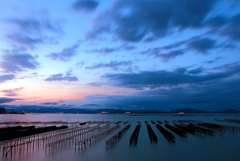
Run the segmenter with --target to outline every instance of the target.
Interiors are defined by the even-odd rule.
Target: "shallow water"
[[[155,121],[158,120],[162,121],[166,120],[171,122],[175,120],[191,120],[235,126],[240,126],[240,124],[216,121],[213,119],[240,119],[240,116],[228,115],[222,115],[206,116],[202,115],[196,116],[152,116],[154,115],[144,116],[118,115],[83,114],[28,114],[26,115],[0,115],[0,122],[11,121],[64,121],[73,122],[78,121],[82,122],[87,121],[109,121],[113,122],[120,121],[128,121],[131,123],[131,127],[111,149],[105,147],[105,141],[119,130],[114,131],[100,139],[94,144],[88,147],[83,151],[75,150],[74,144],[70,145],[58,150],[56,153],[51,153],[47,152],[42,148],[21,152],[22,153],[16,152],[12,156],[5,157],[1,156],[0,160],[9,161],[51,161],[55,160],[60,161],[77,161],[81,160],[86,161],[131,161],[135,160],[142,161],[157,161],[161,160],[168,161],[208,161],[212,160],[221,161],[240,161],[240,132],[236,133],[230,132],[221,133],[216,133],[212,136],[208,135],[204,137],[188,134],[188,138],[183,138],[176,135],[176,139],[175,143],[169,143],[153,124],[150,123],[151,120]],[[141,128],[139,134],[138,142],[136,147],[129,146],[129,139],[137,124],[137,120],[141,122]],[[148,121],[154,131],[158,138],[158,144],[151,144],[144,121]],[[2,156],[2,149],[0,152]],[[123,128],[126,125],[122,125]]]

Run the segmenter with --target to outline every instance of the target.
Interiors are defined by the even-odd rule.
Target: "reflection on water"
[[[36,121],[42,122],[53,121],[71,122],[72,129],[75,125],[75,130],[62,132],[60,136],[50,139],[50,134],[48,135],[48,139],[40,139],[34,141],[33,137],[26,137],[25,141],[20,145],[14,148],[10,151],[10,147],[4,151],[9,151],[7,158],[3,154],[3,143],[0,147],[0,160],[7,161],[50,161],[54,160],[63,161],[74,161],[83,160],[89,161],[93,160],[104,161],[129,161],[136,160],[143,161],[147,160],[156,161],[162,160],[181,161],[203,161],[214,160],[223,161],[228,160],[235,161],[239,161],[240,155],[240,132],[228,129],[229,130],[219,130],[215,129],[213,135],[197,132],[194,134],[187,133],[187,137],[181,137],[163,125],[165,120],[169,122],[169,125],[173,125],[173,121],[186,120],[205,122],[219,124],[229,126],[236,126],[240,127],[240,124],[228,122],[223,122],[215,121],[215,119],[223,120],[226,119],[240,119],[240,116],[229,115],[197,116],[140,116],[118,115],[76,114],[50,114],[32,115],[29,114],[25,115],[0,115],[0,122],[11,121],[31,122]],[[104,129],[95,129],[81,134],[77,132],[77,128],[74,122],[84,122],[87,121],[104,121],[117,122],[121,121],[121,127],[103,135]],[[158,121],[163,122],[162,126],[175,136],[175,143],[170,143],[166,138],[151,121],[155,122]],[[121,131],[121,129],[127,125],[122,124],[127,121],[131,126],[119,138],[115,140],[114,146],[110,148],[106,148],[106,141]],[[157,138],[157,144],[151,144],[149,137],[148,130],[144,123],[146,120],[151,127],[153,132]],[[130,138],[132,135],[138,124],[141,124],[141,128],[139,128],[137,142],[136,146],[130,146]],[[51,147],[47,147],[48,143],[58,142]],[[91,136],[92,138],[83,144],[83,138],[90,139]],[[76,142],[81,142],[81,146],[76,146]],[[107,124],[101,124],[99,128]],[[111,127],[115,126],[117,124],[111,124]],[[184,124],[188,124],[188,122],[184,122]],[[42,124],[37,126],[43,126]]]

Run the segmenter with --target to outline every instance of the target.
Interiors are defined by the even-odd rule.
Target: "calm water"
[[[100,139],[94,144],[89,147],[84,151],[75,151],[74,144],[60,150],[57,153],[53,154],[46,153],[42,148],[36,149],[36,148],[32,151],[25,152],[19,155],[5,158],[1,156],[0,160],[9,161],[54,161],[52,160],[61,161],[119,161],[157,161],[161,160],[166,161],[234,161],[240,161],[240,132],[236,133],[228,132],[221,134],[217,133],[213,136],[206,135],[205,137],[201,137],[189,134],[187,138],[182,138],[176,135],[176,143],[169,143],[165,138],[150,121],[151,120],[155,121],[158,120],[162,121],[166,120],[170,122],[176,120],[193,120],[226,125],[240,126],[240,124],[214,121],[214,119],[240,119],[240,116],[228,115],[204,116],[139,116],[117,115],[79,114],[52,114],[32,115],[29,114],[25,115],[0,115],[0,122],[9,121],[67,121],[71,122],[80,121],[128,121],[131,123],[131,127],[111,149],[106,149],[105,145],[105,141],[118,131],[117,130]],[[142,126],[140,130],[137,147],[129,147],[129,139],[137,124],[137,121],[140,121]],[[151,144],[148,135],[144,120],[148,121],[158,138],[158,144]],[[0,152],[2,156],[2,149]]]

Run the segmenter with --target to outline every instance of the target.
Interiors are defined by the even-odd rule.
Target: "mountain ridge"
[[[235,109],[230,109],[215,111],[207,111],[198,109],[190,108],[186,108],[176,109],[168,111],[158,110],[153,110],[149,109],[143,110],[130,110],[122,109],[106,108],[92,109],[74,108],[62,108],[52,107],[48,107],[46,108],[20,108],[16,109],[10,108],[1,108],[2,110],[5,109],[6,112],[14,111],[15,112],[20,112],[24,111],[27,113],[78,113],[95,114],[103,112],[106,112],[110,114],[122,114],[127,112],[139,114],[151,114],[170,113],[177,113],[181,112],[188,113],[240,113],[240,111],[234,110]]]

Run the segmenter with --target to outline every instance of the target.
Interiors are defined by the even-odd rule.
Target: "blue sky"
[[[169,110],[180,108],[195,108],[205,110],[221,110],[231,108],[240,110],[240,57],[239,53],[240,33],[240,2],[236,0],[106,0],[86,0],[50,1],[24,0],[20,1],[15,0],[1,1],[0,11],[0,105],[18,108],[24,106],[74,108],[109,108]]]

